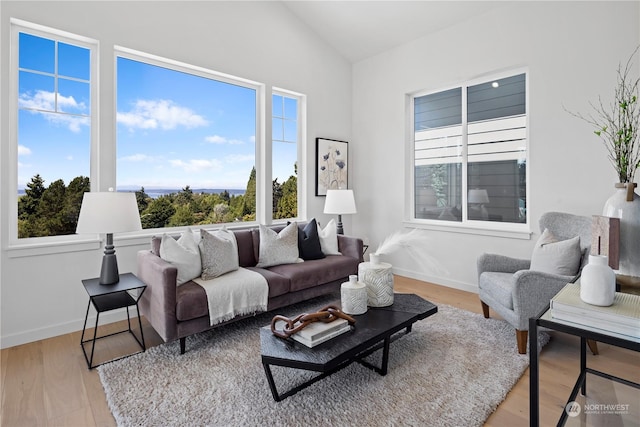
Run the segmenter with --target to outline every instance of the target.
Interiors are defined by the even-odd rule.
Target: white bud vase
[[[358,275],[349,275],[349,282],[346,282],[341,285],[341,306],[344,313],[352,315],[357,315],[364,314],[367,310],[367,305],[368,297],[366,285],[364,283],[358,282]]]
[[[615,286],[616,280],[614,271],[608,266],[608,256],[593,255],[589,255],[589,263],[583,268],[580,279],[580,298],[586,303],[599,306],[608,306],[612,305],[615,297]]]

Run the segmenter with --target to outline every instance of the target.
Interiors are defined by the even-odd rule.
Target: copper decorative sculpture
[[[355,319],[341,311],[338,307],[330,305],[319,310],[318,312],[309,314],[301,314],[292,319],[286,317],[281,315],[277,315],[272,319],[271,326],[271,330],[273,334],[281,338],[286,339],[305,328],[310,324],[319,321],[325,323],[329,323],[339,318],[347,320],[350,325],[355,324]],[[276,323],[279,321],[283,321],[284,325],[282,330],[276,330]]]

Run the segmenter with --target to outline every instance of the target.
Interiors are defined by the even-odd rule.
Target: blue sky
[[[256,90],[118,57],[117,62],[117,185],[118,189],[159,188],[203,188],[244,189],[255,161],[256,103]],[[80,175],[89,176],[89,147],[90,143],[89,118],[89,50],[58,43],[58,78],[54,77],[55,45],[53,41],[21,33],[20,41],[19,112],[19,153],[18,183],[21,188],[38,172],[45,180],[45,186],[61,177],[67,185],[71,179]],[[274,176],[281,183],[294,173],[297,145],[287,142],[296,140],[296,101],[292,98],[273,96],[273,114],[287,119],[273,118],[274,157]],[[55,111],[63,114],[51,114],[46,111]],[[56,98],[55,83],[58,89]]]

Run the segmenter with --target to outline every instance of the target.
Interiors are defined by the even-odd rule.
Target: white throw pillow
[[[298,262],[299,253],[298,246],[298,228],[296,223],[292,222],[278,233],[271,229],[263,225],[259,225],[260,244],[259,249],[259,260],[256,267],[266,267],[283,264],[289,264]]]
[[[331,219],[326,226],[327,227],[322,228],[318,227],[318,232],[320,240],[322,252],[326,255],[342,255],[338,250],[337,231],[337,227],[334,219]]]
[[[238,270],[239,266],[239,261],[237,243],[234,233],[224,228],[210,233],[202,229],[200,231],[201,239],[199,245],[202,263],[202,274],[201,276],[203,280],[209,280],[215,278],[232,271]]]
[[[173,265],[177,268],[177,286],[181,285],[201,275],[202,268],[199,249],[191,229],[187,229],[177,241],[172,237],[166,234],[163,234],[160,246],[160,257]]]
[[[572,276],[578,273],[582,253],[581,252],[579,236],[566,240],[560,241],[546,228],[535,245],[531,261],[530,269],[532,270],[568,276]]]

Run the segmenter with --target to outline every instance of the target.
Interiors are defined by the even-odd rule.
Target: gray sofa
[[[363,261],[363,243],[361,239],[338,234],[338,249],[342,255],[328,255],[324,258],[300,263],[279,265],[266,268],[257,268],[260,235],[258,229],[234,230],[238,248],[239,262],[240,266],[257,272],[266,279],[269,287],[267,311],[271,311],[285,306],[339,290],[340,284],[348,280],[348,275],[357,274],[359,263]],[[180,338],[180,352],[185,353],[187,336],[235,321],[246,316],[239,316],[229,321],[211,326],[206,291],[192,280],[180,286],[176,285],[177,268],[159,257],[160,237],[153,237],[150,250],[139,251],[137,255],[137,275],[147,286],[139,305],[141,312],[166,343]],[[274,231],[279,231],[285,226],[273,226]]]

